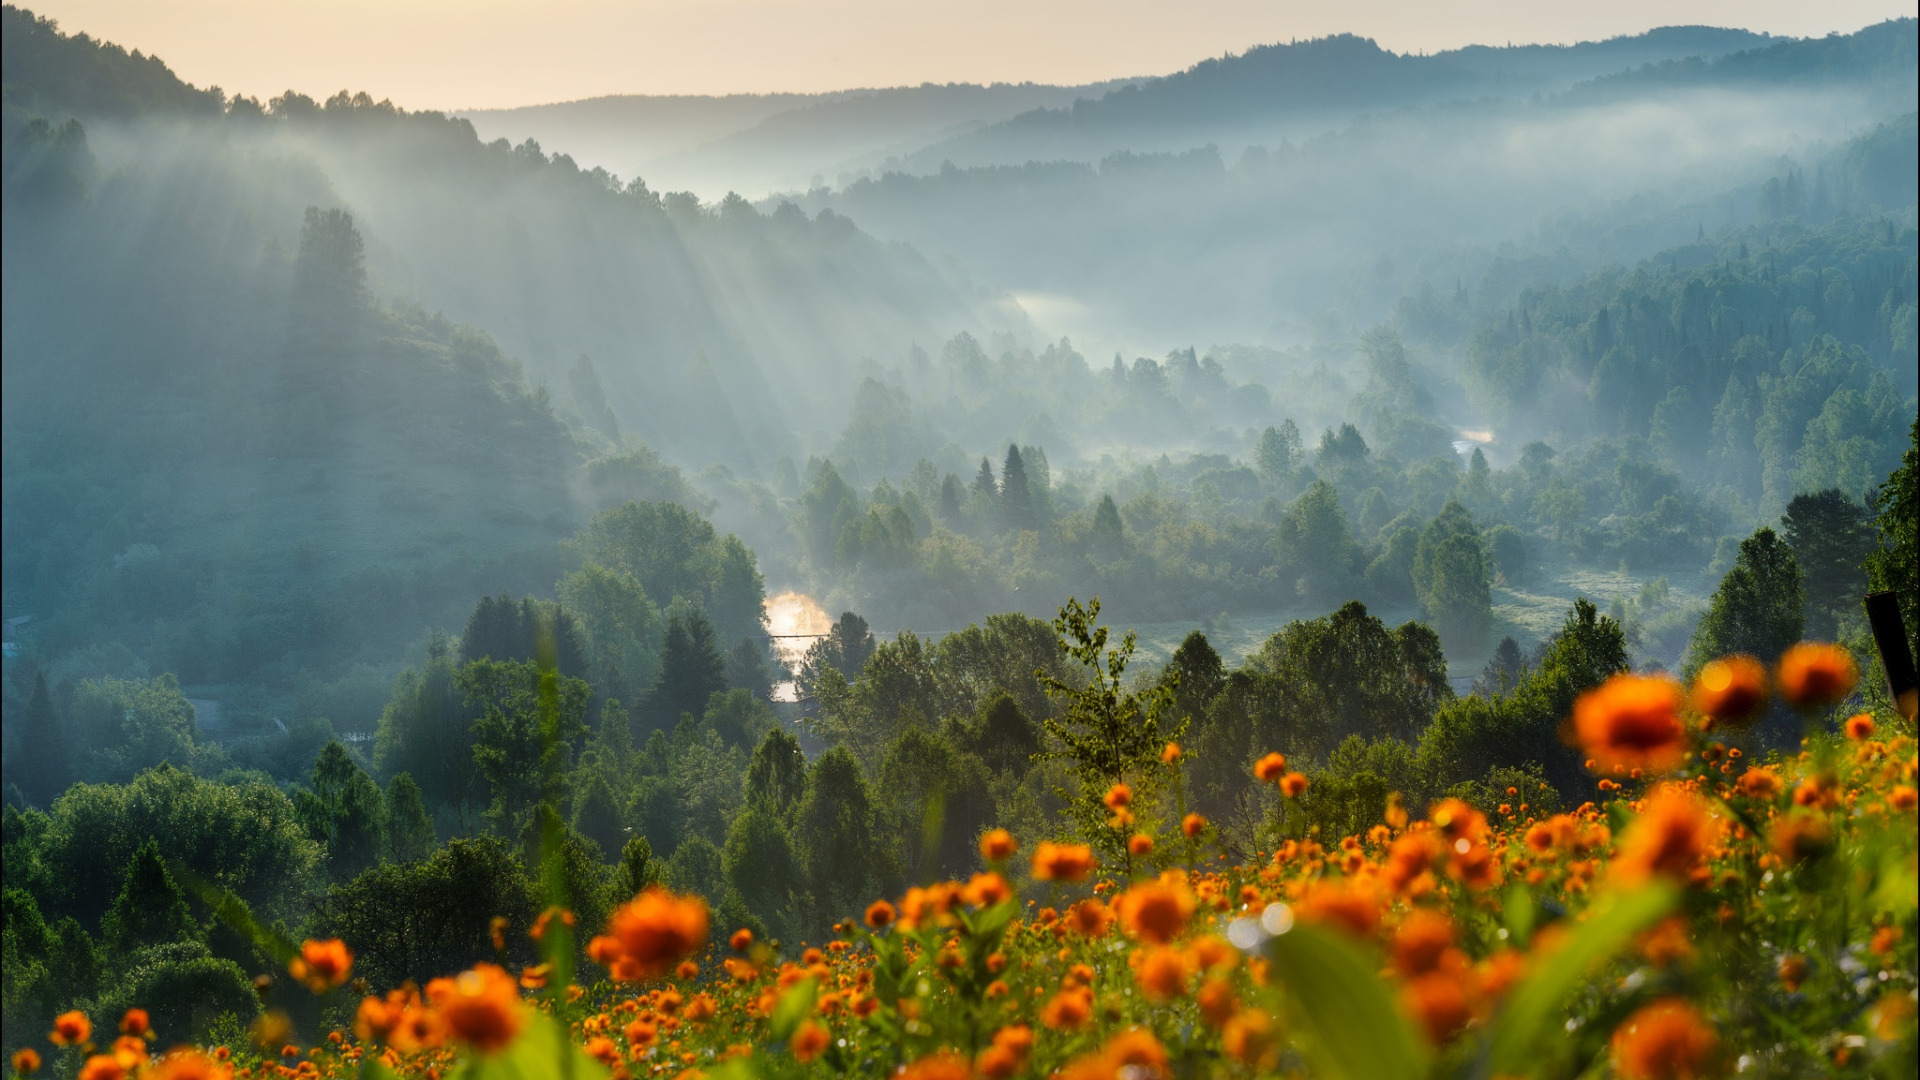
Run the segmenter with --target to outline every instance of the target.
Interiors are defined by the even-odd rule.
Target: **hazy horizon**
[[[1132,0],[1120,5],[1078,0],[900,5],[850,0],[828,7],[764,0],[698,5],[672,0],[646,9],[602,0],[572,0],[535,7],[506,0],[458,5],[436,0],[259,5],[232,0],[53,0],[35,7],[69,33],[83,33],[159,55],[186,81],[265,99],[291,89],[322,98],[342,89],[366,92],[410,109],[465,111],[551,104],[608,96],[809,93],[941,83],[1074,85],[1178,71],[1208,57],[1274,43],[1352,32],[1397,53],[1434,52],[1477,44],[1572,44],[1681,25],[1727,26],[1798,38],[1851,32],[1884,19],[1915,14],[1916,5],[1884,0],[1845,0],[1811,9],[1778,0],[1756,3],[1638,0],[1590,8],[1512,3],[1481,5],[1468,15],[1398,0],[1277,7],[1246,0],[1209,0],[1176,8]]]

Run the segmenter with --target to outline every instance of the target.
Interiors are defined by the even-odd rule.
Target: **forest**
[[[16,1073],[108,1080],[656,1075],[1495,1076],[1910,1075],[1916,1059],[1913,655],[1920,650],[1920,238],[1915,19],[1812,39],[1690,26],[1599,42],[1399,54],[1352,35],[1256,47],[1171,74],[1079,86],[946,86],[731,98],[626,98],[464,114],[407,109],[363,91],[257,99],[183,81],[159,58],[5,6],[0,180],[4,619],[4,1048]],[[1885,592],[1905,635],[1862,607]]]

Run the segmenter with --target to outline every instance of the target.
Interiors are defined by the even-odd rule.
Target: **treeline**
[[[1777,227],[1703,241],[1635,267],[1602,273],[1567,289],[1527,290],[1512,309],[1477,329],[1467,350],[1464,374],[1469,390],[1500,430],[1647,440],[1662,460],[1676,466],[1705,463],[1707,480],[1734,492],[1747,506],[1781,506],[1795,492],[1833,486],[1861,496],[1899,458],[1898,426],[1913,410],[1920,274],[1912,225],[1889,219],[1843,219],[1826,225]],[[1768,193],[1796,216],[1827,197],[1825,180],[1811,197],[1795,173]],[[1904,140],[1911,150],[1914,118],[1907,116]]]
[[[907,633],[882,643],[851,613],[808,653],[800,674],[810,700],[799,737],[755,693],[725,685],[705,614],[689,600],[675,616],[684,638],[635,713],[595,689],[590,625],[557,606],[490,599],[477,606],[466,632],[397,686],[371,763],[336,741],[321,747],[302,782],[282,787],[238,773],[212,780],[165,761],[122,784],[76,784],[41,809],[8,803],[3,820],[7,1031],[40,1031],[53,1009],[79,1003],[98,1011],[146,1003],[163,1039],[237,1035],[263,1005],[252,978],[277,966],[231,926],[234,904],[289,933],[344,937],[371,986],[396,985],[503,951],[511,962],[533,961],[524,931],[537,916],[535,866],[560,876],[580,923],[596,927],[615,900],[655,880],[710,897],[721,921],[788,944],[814,937],[872,895],[976,869],[981,832],[1006,827],[1024,843],[1081,834],[1137,869],[1176,857],[1185,813],[1200,812],[1226,850],[1245,856],[1291,837],[1337,838],[1365,827],[1396,797],[1411,808],[1448,794],[1491,814],[1521,802],[1540,814],[1594,796],[1593,777],[1558,733],[1577,695],[1629,666],[1625,628],[1582,599],[1529,657],[1503,646],[1468,697],[1450,690],[1438,636],[1419,622],[1390,628],[1358,603],[1285,627],[1236,669],[1195,631],[1161,670],[1131,669],[1133,637],[1115,644],[1098,622],[1099,606],[1069,602],[1052,625],[1009,614],[930,643]],[[1744,542],[1692,647],[1696,659],[1738,650],[1765,656],[1804,633],[1804,584],[1822,573],[1814,553],[1761,529]],[[1913,522],[1920,423],[1900,467],[1879,490],[1864,571],[1872,587],[1910,587],[1918,571]],[[1793,751],[1803,730],[1784,712],[1724,738],[1752,755]],[[1101,793],[1137,778],[1130,830],[1169,842],[1116,850]],[[1277,748],[1296,777],[1285,800],[1254,768]],[[678,521],[672,514],[636,506],[603,520],[609,536],[621,520]],[[267,1004],[313,1001],[284,980],[267,988]],[[1871,648],[1856,624],[1854,650],[1871,671]],[[1785,521],[1790,537],[1810,534],[1810,515]],[[638,566],[653,581],[686,566]],[[1889,705],[1869,681],[1866,706]]]

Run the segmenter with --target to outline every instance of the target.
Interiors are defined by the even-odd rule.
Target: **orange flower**
[[[685,1014],[687,1021],[698,1024],[711,1020],[717,1014],[717,1002],[709,994],[699,993],[686,1003]]]
[[[1135,979],[1142,992],[1150,1001],[1163,1002],[1185,992],[1190,972],[1187,960],[1179,951],[1162,945],[1137,952],[1130,958],[1135,974]]]
[[[1359,879],[1343,879],[1337,883],[1324,881],[1313,886],[1294,908],[1296,917],[1302,920],[1330,925],[1361,938],[1371,938],[1378,924],[1380,913],[1379,899],[1365,882]]]
[[[1307,776],[1298,772],[1287,772],[1279,781],[1280,790],[1287,798],[1297,798],[1308,789],[1310,782]]]
[[[950,1050],[941,1050],[906,1065],[896,1075],[896,1080],[971,1080],[972,1071],[966,1059]]]
[[[443,1021],[450,1035],[484,1053],[491,1053],[508,1045],[518,1034],[525,1022],[517,984],[508,973],[496,965],[483,963],[456,977],[435,979],[427,987],[427,997]]]
[[[1601,686],[1582,695],[1575,704],[1574,727],[1584,751],[1603,772],[1639,770],[1661,774],[1679,765],[1685,757],[1686,731],[1679,714],[1680,688],[1670,677],[1616,674]]]
[[[1136,858],[1150,854],[1154,847],[1154,842],[1151,836],[1143,833],[1136,833],[1128,839],[1128,853]]]
[[[344,984],[350,976],[353,962],[352,954],[343,941],[336,938],[322,941],[309,939],[302,943],[300,953],[289,962],[289,973],[314,993],[319,994]]]
[[[1038,845],[1034,855],[1032,873],[1036,880],[1053,880],[1073,882],[1083,881],[1093,870],[1095,862],[1091,848],[1085,845],[1069,844],[1060,844],[1044,841]]]
[[[1183,750],[1177,742],[1169,741],[1163,749],[1161,756],[1161,761],[1166,764],[1171,764],[1179,760],[1183,755]]]
[[[745,953],[752,945],[754,938],[751,930],[746,928],[740,928],[730,936],[729,945],[736,952]]]
[[[14,1052],[11,1059],[12,1066],[16,1075],[29,1076],[35,1073],[40,1069],[42,1062],[39,1053],[31,1047],[22,1047]]]
[[[1097,898],[1088,898],[1077,903],[1067,910],[1064,923],[1069,929],[1088,937],[1099,937],[1106,933],[1113,918],[1111,909]]]
[[[982,835],[980,842],[980,851],[983,859],[991,863],[1002,862],[1017,852],[1017,843],[1011,833],[1003,828],[995,828]]]
[[[705,942],[710,921],[705,900],[696,895],[678,896],[659,886],[649,886],[631,901],[616,910],[609,921],[608,934],[591,940],[587,953],[597,963],[607,967],[615,981],[636,981],[654,978],[673,970],[678,962],[695,951]]]
[[[828,1047],[830,1039],[828,1031],[822,1026],[810,1019],[801,1023],[790,1039],[789,1047],[795,1059],[803,1064],[812,1062]]]
[[[1408,915],[1395,932],[1392,955],[1394,967],[1404,976],[1416,976],[1438,968],[1442,956],[1454,943],[1454,927],[1448,916],[1426,909],[1417,909]]]
[[[98,1054],[89,1057],[79,1071],[78,1080],[125,1080],[128,1075],[128,1067],[114,1054]]]
[[[1418,1021],[1430,1040],[1437,1045],[1446,1043],[1463,1030],[1473,1014],[1461,979],[1451,972],[1433,971],[1412,979],[1401,990],[1402,1007]]]
[[[1184,930],[1196,907],[1196,900],[1184,883],[1184,875],[1177,871],[1171,871],[1158,880],[1135,885],[1117,900],[1115,906],[1123,925],[1132,935],[1156,944],[1167,944]]]
[[[1763,766],[1752,766],[1743,773],[1736,782],[1736,788],[1741,795],[1759,799],[1771,799],[1779,795],[1784,788],[1781,778],[1770,768]]]
[[[1224,979],[1215,978],[1205,981],[1195,997],[1203,1020],[1211,1027],[1222,1028],[1236,1012],[1238,1005],[1232,984]]]
[[[1809,963],[1805,957],[1797,954],[1789,954],[1782,957],[1777,967],[1777,975],[1783,987],[1790,992],[1797,992],[1809,973]]]
[[[1117,811],[1132,804],[1132,789],[1126,783],[1115,783],[1103,797],[1103,803],[1109,810]]]
[[[1229,1057],[1249,1067],[1258,1069],[1269,1066],[1277,1045],[1275,1026],[1271,1017],[1259,1009],[1248,1009],[1236,1013],[1226,1024],[1222,1034],[1222,1048]]]
[[[1199,813],[1188,813],[1182,820],[1182,831],[1185,836],[1191,839],[1196,838],[1204,831],[1208,824],[1207,819]]]
[[[883,929],[893,923],[897,914],[895,907],[889,902],[883,899],[874,902],[868,906],[865,913],[864,920],[867,926],[876,930]]]
[[[1643,811],[1627,830],[1615,866],[1625,881],[1643,880],[1656,874],[1670,877],[1686,885],[1701,871],[1709,846],[1717,839],[1722,828],[1705,802],[1684,786],[1665,784],[1656,789],[1646,801]]]
[[[978,1071],[989,1080],[1006,1080],[1024,1067],[1034,1041],[1033,1031],[1025,1025],[1013,1025],[995,1031],[989,1047],[982,1051],[975,1063]]]
[[[972,906],[984,908],[993,906],[1012,897],[1012,889],[1000,874],[989,871],[973,875],[965,888],[965,900]]]
[[[1861,713],[1849,718],[1844,725],[1845,733],[1849,739],[1856,741],[1864,741],[1870,738],[1875,730],[1875,724],[1870,714]]]
[[[1041,1021],[1047,1027],[1062,1030],[1077,1030],[1087,1024],[1092,1015],[1092,993],[1083,986],[1060,991],[1050,999],[1041,1011]]]
[[[1270,752],[1255,763],[1253,770],[1256,779],[1263,783],[1277,781],[1286,771],[1286,757],[1278,752]]]
[[[138,1007],[129,1009],[123,1016],[119,1026],[120,1033],[128,1036],[143,1037],[149,1034],[151,1030],[150,1016],[146,1010]]]
[[[1715,725],[1742,726],[1751,721],[1765,704],[1768,690],[1765,667],[1751,656],[1736,654],[1711,661],[1702,667],[1693,684],[1691,698],[1695,708],[1710,718]]]
[[[1769,845],[1774,854],[1790,866],[1823,855],[1832,850],[1834,844],[1832,832],[1824,817],[1814,812],[1797,810],[1775,821],[1769,832]]]
[[[1892,790],[1888,799],[1888,804],[1893,810],[1901,812],[1913,811],[1920,803],[1920,791],[1910,785],[1896,785]]]
[[[49,1036],[50,1041],[59,1046],[80,1045],[89,1041],[91,1034],[91,1023],[84,1013],[77,1010],[72,1010],[55,1017],[53,1030]]]
[[[1719,1043],[1712,1027],[1696,1009],[1678,998],[1668,998],[1651,1003],[1629,1016],[1614,1033],[1610,1044],[1616,1071],[1626,1080],[1690,1080],[1710,1074]]]
[[[620,1064],[620,1054],[618,1048],[612,1039],[605,1036],[591,1036],[585,1040],[581,1048],[585,1054],[609,1068],[614,1068]]]
[[[1783,697],[1796,707],[1809,708],[1832,705],[1844,699],[1852,692],[1859,676],[1852,655],[1844,648],[1833,644],[1803,642],[1790,647],[1781,657],[1778,667],[1778,677]]]

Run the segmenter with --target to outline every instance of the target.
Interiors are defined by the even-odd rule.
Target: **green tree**
[[[496,836],[453,840],[421,862],[380,865],[329,889],[314,915],[315,936],[338,936],[355,952],[356,973],[375,987],[396,987],[410,980],[419,985],[446,972],[463,970],[477,961],[495,958],[489,932],[495,915],[508,919],[507,961],[532,962],[533,952],[526,934],[541,907],[537,892],[510,844]]]
[[[339,741],[329,740],[318,755],[310,775],[312,795],[296,800],[306,818],[310,834],[326,847],[329,872],[337,880],[349,879],[379,860],[385,827],[383,795]]]
[[[157,841],[150,839],[136,851],[127,865],[119,891],[102,920],[102,937],[111,954],[125,958],[141,949],[195,938],[197,929],[185,894],[163,861]]]
[[[1004,691],[995,691],[982,703],[968,743],[969,751],[992,770],[1023,777],[1028,770],[1033,756],[1041,751],[1040,729],[1012,695]]]
[[[385,793],[387,829],[386,860],[399,863],[413,862],[430,856],[437,842],[437,833],[418,785],[408,773],[400,772],[390,780]]]
[[[813,643],[806,651],[797,677],[801,694],[810,696],[822,668],[831,667],[847,680],[856,679],[876,646],[867,621],[856,613],[848,611],[842,614],[835,622],[826,636]]]
[[[1832,640],[1839,636],[1841,617],[1858,612],[1866,581],[1864,562],[1877,545],[1868,509],[1838,489],[1830,488],[1818,492],[1797,494],[1789,503],[1781,519],[1785,540],[1802,571],[1806,604],[1805,634],[1817,639]]]
[[[403,772],[413,775],[428,803],[450,806],[464,829],[483,800],[482,779],[475,761],[472,726],[476,714],[467,701],[445,639],[436,637],[429,643],[427,661],[420,671],[409,669],[396,678],[393,690],[376,728],[374,744],[375,771],[388,776]]]
[[[499,829],[518,832],[535,806],[558,803],[557,783],[571,747],[587,733],[585,715],[591,689],[583,680],[553,674],[552,708],[542,709],[543,680],[549,675],[534,663],[481,659],[460,669],[456,678],[470,705],[481,713],[473,726],[475,763],[488,785],[491,798],[485,817]]]
[[[843,749],[833,749],[815,762],[806,781],[806,794],[798,809],[795,832],[814,913],[816,929],[841,913],[857,910],[873,895],[890,885],[886,854],[876,834],[874,802],[857,761]]]
[[[603,857],[611,862],[622,850],[628,838],[621,805],[605,773],[594,769],[582,782],[575,797],[572,824],[575,829],[594,843]]]
[[[801,881],[800,867],[786,826],[771,807],[756,804],[748,806],[733,822],[727,833],[723,856],[725,882],[752,913],[773,926],[786,926],[791,912],[794,886]]]
[[[217,784],[162,765],[123,785],[79,784],[70,788],[51,807],[38,851],[55,902],[49,909],[74,916],[84,923],[97,923],[118,891],[124,869],[143,845],[156,841],[165,864],[183,866],[202,879],[230,890],[266,918],[291,918],[301,911],[321,856],[320,847],[308,837],[288,796],[271,784],[256,779]]]
[[[756,749],[748,769],[745,785],[745,798],[748,805],[764,805],[785,820],[806,794],[808,779],[806,760],[798,740],[789,732],[779,727],[769,731]]]
[[[1267,748],[1318,756],[1328,754],[1350,734],[1372,740],[1390,736],[1409,742],[1417,739],[1438,708],[1453,697],[1439,639],[1430,628],[1412,621],[1391,630],[1358,601],[1350,601],[1327,617],[1292,622],[1266,641],[1248,660],[1251,671],[1274,681],[1275,722],[1263,724],[1263,734],[1275,742]]]
[[[908,727],[888,746],[878,772],[877,799],[886,832],[896,838],[901,867],[909,880],[922,883],[942,877],[962,877],[976,862],[974,843],[993,812],[985,769],[978,759],[965,753],[943,734]]]
[[[1116,505],[1110,494],[1103,494],[1096,508],[1088,536],[1089,551],[1096,559],[1109,562],[1121,557],[1127,551],[1122,521]]]
[[[1920,523],[1920,419],[1910,429],[1910,439],[1901,464],[1873,494],[1870,500],[1880,541],[1878,549],[1867,554],[1865,566],[1872,589],[1895,592],[1908,636],[1909,651],[1920,655],[1920,578],[1920,540],[1916,536]]]
[[[651,845],[645,836],[631,836],[625,840],[620,852],[619,864],[614,884],[616,898],[622,902],[659,881],[663,867],[661,863],[654,859]]]
[[[1276,539],[1281,565],[1286,573],[1297,581],[1298,594],[1323,603],[1352,594],[1355,563],[1359,550],[1351,535],[1346,515],[1333,484],[1317,479],[1288,509],[1280,523]]]
[[[636,575],[591,562],[563,577],[557,588],[564,608],[578,613],[586,627],[592,668],[597,683],[606,693],[634,700],[658,678],[658,642],[664,621]]]
[[[648,709],[657,728],[670,729],[685,715],[704,716],[711,695],[728,690],[725,660],[718,647],[712,623],[697,609],[684,608],[670,614],[662,649],[660,671],[648,700]]]
[[[1203,632],[1196,630],[1190,632],[1175,650],[1163,674],[1163,681],[1173,688],[1175,713],[1186,723],[1205,720],[1207,704],[1224,684],[1226,674],[1225,663]]]
[[[1802,573],[1792,550],[1771,528],[1762,527],[1742,543],[1735,563],[1716,589],[1690,643],[1686,668],[1689,677],[1708,661],[1731,653],[1746,653],[1769,664],[1803,636],[1805,610]]]
[[[703,837],[693,836],[678,844],[666,865],[665,880],[670,886],[678,891],[695,893],[704,897],[716,906],[726,893],[726,879],[723,854],[717,846]]]
[[[1031,489],[1024,460],[1017,445],[1009,445],[1001,475],[999,494],[999,511],[1005,528],[1015,531],[1033,529],[1037,525],[1033,493]]]
[[[67,787],[69,774],[69,744],[65,725],[53,701],[43,671],[36,669],[31,692],[20,722],[21,731],[16,753],[7,762],[7,769],[31,805],[47,806]]]
[[[96,1007],[103,1016],[116,1016],[137,1005],[147,1009],[154,1037],[164,1045],[203,1041],[222,1024],[246,1024],[260,1015],[262,1007],[252,979],[236,961],[215,957],[204,943],[188,940],[146,949],[132,956],[129,969],[115,979]]]
[[[1137,645],[1135,633],[1128,631],[1118,648],[1108,648],[1109,628],[1097,624],[1101,601],[1096,597],[1084,606],[1071,598],[1053,623],[1067,655],[1081,666],[1080,683],[1046,676],[1042,684],[1061,706],[1059,715],[1047,719],[1043,726],[1059,748],[1046,751],[1042,757],[1064,761],[1072,772],[1075,789],[1058,791],[1077,830],[1108,858],[1126,858],[1125,837],[1107,825],[1108,811],[1102,800],[1113,785],[1126,782],[1148,803],[1161,782],[1160,756],[1167,742],[1182,738],[1187,725],[1168,722],[1174,688],[1163,683],[1139,693],[1127,689],[1123,677]]]
[[[1263,431],[1255,450],[1255,465],[1261,480],[1271,488],[1279,488],[1291,481],[1296,471],[1304,462],[1304,446],[1298,429],[1291,418],[1284,420],[1278,428],[1270,426]]]

